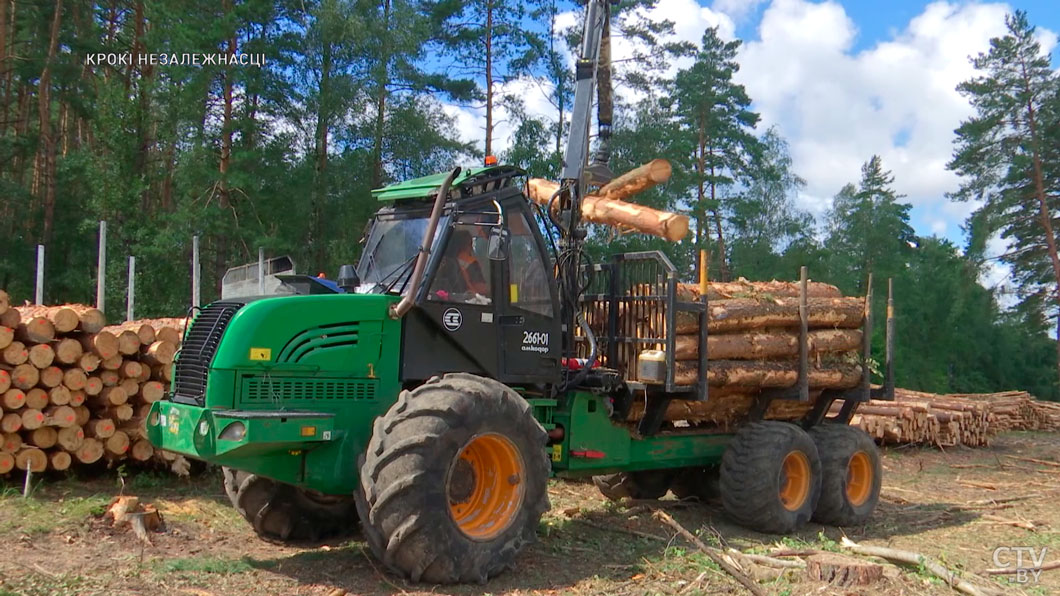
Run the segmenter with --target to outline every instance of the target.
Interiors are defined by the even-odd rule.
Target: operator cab
[[[526,174],[518,168],[501,166],[473,170],[454,181],[436,232],[424,278],[416,297],[417,306],[406,315],[402,333],[401,382],[423,381],[441,373],[460,371],[491,377],[507,384],[557,384],[560,379],[561,336],[558,299],[550,262],[538,223],[516,180]],[[406,294],[412,271],[427,229],[431,206],[441,180],[434,176],[402,183],[373,192],[381,200],[395,200],[393,205],[380,209],[370,226],[358,271],[361,283],[356,292]]]

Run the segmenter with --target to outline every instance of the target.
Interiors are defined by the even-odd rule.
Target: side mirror
[[[337,282],[338,286],[347,292],[352,292],[361,283],[353,265],[345,264],[340,267]]]
[[[490,260],[497,261],[503,261],[508,258],[509,248],[509,234],[508,230],[502,227],[494,227],[490,233],[488,245],[488,256]]]

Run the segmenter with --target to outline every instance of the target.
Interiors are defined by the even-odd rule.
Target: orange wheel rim
[[[793,451],[787,454],[782,463],[780,474],[780,486],[779,497],[786,510],[795,511],[803,506],[810,492],[811,478],[812,472],[808,458],[803,452]]]
[[[870,495],[874,478],[874,471],[868,454],[862,451],[858,451],[851,456],[847,468],[846,494],[850,503],[855,506],[859,506],[865,503]]]
[[[509,527],[520,510],[524,497],[524,465],[521,455],[512,442],[499,434],[491,433],[475,437],[466,445],[453,461],[448,474],[447,486],[450,514],[461,531],[470,538],[477,540],[488,540],[495,537]]]

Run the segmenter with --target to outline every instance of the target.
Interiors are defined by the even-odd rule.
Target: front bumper
[[[152,403],[147,422],[147,437],[155,447],[210,462],[224,464],[232,460],[260,454],[297,452],[323,446],[340,438],[334,428],[334,415],[326,412],[308,411],[267,411],[211,409],[166,401]]]

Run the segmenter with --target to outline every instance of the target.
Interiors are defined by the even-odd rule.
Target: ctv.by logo
[[[998,569],[1013,569],[1014,580],[1018,583],[1037,583],[1043,570],[1042,568],[1048,551],[1048,547],[1042,547],[1039,552],[1037,548],[1025,546],[1003,546],[993,549],[993,562]]]

